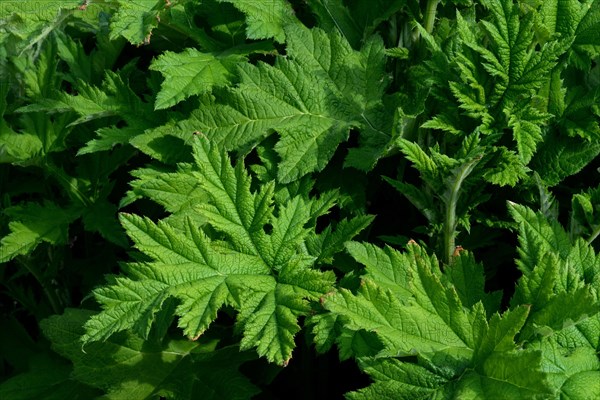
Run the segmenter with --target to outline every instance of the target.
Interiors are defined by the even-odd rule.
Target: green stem
[[[26,257],[23,257],[20,261],[21,263],[28,271],[38,282],[42,288],[49,302],[51,307],[54,314],[58,314],[62,311],[60,305],[61,303],[58,297],[48,285],[46,280],[42,276],[40,272],[32,265]]]
[[[436,10],[440,0],[428,0],[426,7],[424,18],[424,25],[425,29],[428,33],[432,33],[434,27],[436,15]]]
[[[481,160],[482,156],[477,156],[469,160],[457,168],[455,175],[449,182],[448,190],[443,197],[445,205],[445,218],[443,232],[443,238],[444,260],[446,264],[450,264],[455,248],[455,242],[457,222],[456,209],[460,195],[461,187],[463,182],[473,170],[477,163]]]
[[[446,264],[450,264],[455,247],[456,227],[457,226],[456,219],[456,207],[460,193],[460,184],[456,184],[451,193],[450,198],[446,205],[445,216],[445,220],[443,233],[444,247],[444,260]]]

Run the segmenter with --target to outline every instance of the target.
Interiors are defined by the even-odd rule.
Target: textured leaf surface
[[[214,87],[223,87],[231,82],[231,71],[236,62],[240,60],[241,56],[231,55],[222,57],[207,53],[203,53],[191,47],[180,53],[165,52],[152,62],[149,69],[161,72],[165,79],[161,86],[161,90],[157,95],[155,103],[155,109],[164,109],[174,105],[188,97],[210,91]]]
[[[369,387],[349,394],[349,398],[363,399],[406,398],[474,398],[531,398],[542,397],[551,393],[542,365],[540,352],[519,349],[513,339],[526,321],[529,311],[529,307],[518,307],[501,315],[494,313],[488,320],[481,303],[484,299],[490,307],[499,307],[499,299],[489,300],[483,290],[483,279],[472,289],[466,287],[464,270],[470,267],[472,274],[482,276],[481,268],[466,256],[461,256],[459,264],[449,268],[457,269],[441,273],[437,259],[415,244],[409,244],[404,255],[389,248],[381,249],[371,245],[352,242],[346,245],[353,257],[367,268],[365,276],[356,295],[345,288],[324,298],[324,306],[343,321],[342,330],[355,332],[362,330],[374,333],[384,346],[375,358],[360,358],[360,364],[375,382]],[[417,356],[418,364],[402,362],[403,356]],[[384,287],[380,287],[370,279],[381,282]],[[521,371],[516,376],[512,371]]]
[[[200,129],[209,139],[230,149],[244,148],[264,138],[274,130],[279,133],[280,139],[275,148],[281,159],[278,168],[278,180],[283,183],[291,182],[310,172],[322,170],[330,159],[339,144],[348,138],[349,129],[359,127],[370,140],[364,144],[371,147],[371,157],[364,159],[361,168],[368,170],[383,153],[391,137],[384,129],[385,118],[375,118],[382,106],[381,98],[387,82],[383,68],[385,59],[383,44],[380,39],[373,38],[358,52],[352,50],[347,42],[337,33],[328,34],[317,28],[311,30],[294,25],[286,28],[289,35],[286,58],[278,57],[273,67],[262,62],[255,66],[248,64],[241,65],[239,71],[241,82],[237,87],[228,91],[217,103],[208,100],[186,121],[179,123],[182,137]]]
[[[187,226],[186,217],[200,225],[207,221],[199,214],[199,205],[207,200],[208,196],[201,186],[194,174],[192,164],[179,164],[176,172],[165,171],[158,168],[145,168],[136,170],[131,173],[136,179],[130,181],[131,189],[120,203],[120,207],[124,207],[142,198],[148,198],[161,205],[165,210],[171,214],[167,219],[172,226],[182,230]]]
[[[532,161],[532,167],[536,170],[547,185],[554,186],[567,177],[575,174],[580,171],[600,154],[600,142],[596,141],[591,141],[555,135],[548,135],[545,141],[541,144],[537,155]]]
[[[539,28],[541,32],[548,36],[558,34],[564,37],[573,37],[574,41],[570,50],[570,54],[575,65],[585,68],[594,54],[598,54],[600,50],[600,4],[597,0],[593,0],[582,2],[571,0],[564,1],[556,0],[543,2],[540,12],[543,22]]]
[[[112,277],[108,286],[95,290],[95,297],[104,306],[104,311],[90,319],[86,324],[85,342],[104,340],[116,332],[131,329],[146,338],[154,322],[158,329],[167,329],[159,324],[169,311],[172,296],[180,300],[174,314],[179,315],[178,324],[187,336],[194,338],[199,336],[207,329],[221,307],[229,305],[240,311],[236,321],[243,334],[242,349],[257,347],[259,354],[281,364],[287,363],[294,347],[294,335],[301,329],[296,319],[310,310],[307,299],[315,300],[331,289],[334,278],[333,274],[320,272],[311,268],[315,259],[300,249],[308,231],[304,226],[311,218],[309,201],[297,196],[284,205],[273,206],[273,185],[265,185],[257,192],[250,191],[250,178],[241,163],[233,169],[228,158],[211,147],[206,139],[199,139],[194,143],[196,167],[195,175],[202,189],[210,198],[209,202],[200,204],[197,210],[215,230],[225,235],[225,242],[213,240],[189,218],[185,218],[186,224],[182,233],[165,220],[156,224],[150,220],[133,215],[122,215],[121,221],[137,249],[150,258],[151,262],[130,264],[127,268],[130,277]],[[271,224],[271,233],[265,233],[265,224]]]
[[[242,12],[246,15],[246,34],[249,39],[264,39],[273,38],[279,42],[284,42],[286,35],[284,28],[287,25],[296,21],[293,11],[289,3],[284,0],[264,0],[260,2],[252,0],[217,0],[220,2],[226,2],[231,3]]]
[[[158,26],[159,20],[158,16],[160,9],[164,8],[166,2],[159,0],[156,1],[138,0],[127,1],[117,0],[118,9],[111,19],[110,30],[110,36],[113,40],[121,36],[128,40],[132,44],[139,45],[150,41],[152,30]]]
[[[77,81],[77,95],[72,95],[65,92],[60,92],[52,97],[43,98],[33,104],[20,108],[19,111],[24,113],[37,112],[63,113],[72,111],[80,116],[69,125],[74,126],[103,118],[118,117],[126,123],[123,127],[107,126],[98,129],[99,138],[91,140],[87,145],[79,150],[78,154],[85,154],[100,151],[109,150],[116,145],[128,143],[135,135],[139,135],[143,130],[162,120],[161,114],[154,112],[151,104],[146,103],[128,86],[125,77],[107,70],[105,78],[101,86],[94,86],[86,82]]]

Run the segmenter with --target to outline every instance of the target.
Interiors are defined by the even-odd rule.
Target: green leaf
[[[467,312],[462,306],[455,290],[443,286],[440,280],[439,266],[435,256],[428,256],[418,245],[409,244],[409,253],[404,255],[390,249],[385,250],[369,245],[364,245],[351,242],[347,246],[352,255],[367,267],[367,273],[357,296],[344,289],[325,299],[325,307],[331,311],[349,318],[347,325],[356,329],[364,329],[376,331],[390,353],[408,354],[414,349],[421,348],[423,352],[434,352],[447,347],[453,347],[466,349],[474,347],[475,333],[469,328],[474,324],[481,324],[485,319],[482,308],[478,306]],[[369,279],[384,283],[386,289],[377,285]],[[432,329],[430,324],[434,324],[437,329]]]
[[[444,274],[455,289],[463,305],[470,308],[480,301],[484,304],[488,315],[495,312],[499,309],[501,297],[501,292],[486,293],[484,289],[485,283],[484,269],[482,265],[476,262],[471,252],[461,251],[457,257],[453,258],[452,264],[445,268]]]
[[[273,66],[262,63],[256,65],[244,64],[239,67],[240,83],[236,88],[228,90],[216,103],[208,99],[192,114],[190,119],[179,123],[180,134],[168,129],[165,133],[186,137],[198,129],[211,140],[228,149],[245,149],[275,131],[279,134],[280,139],[275,148],[281,159],[277,171],[278,182],[289,183],[311,172],[322,170],[332,157],[338,145],[347,138],[351,127],[360,127],[366,137],[378,138],[375,144],[369,142],[364,146],[376,146],[370,150],[372,156],[367,160],[370,168],[386,149],[391,136],[379,124],[386,119],[373,119],[375,111],[382,106],[381,98],[388,79],[381,80],[385,60],[383,42],[375,37],[367,43],[360,52],[353,51],[345,40],[336,32],[328,34],[317,28],[310,30],[296,25],[285,28],[289,35],[286,58],[279,56]]]
[[[374,216],[366,215],[340,221],[333,231],[331,224],[325,230],[317,235],[307,238],[307,246],[309,253],[317,258],[316,263],[322,262],[330,265],[333,261],[333,256],[337,253],[341,251],[346,243],[357,235],[361,231],[372,223]]]
[[[66,244],[68,240],[68,230],[69,224],[79,217],[79,213],[75,210],[61,208],[54,204],[48,202],[42,205],[35,203],[27,203],[9,208],[4,210],[5,214],[9,216],[12,220],[9,224],[10,233],[2,238],[0,242],[0,262],[6,262],[19,255],[23,255],[31,253],[40,243],[45,242],[53,244]]]
[[[600,152],[600,142],[596,141],[591,142],[585,139],[565,137],[564,135],[553,134],[546,136],[544,142],[540,144],[536,155],[531,162],[530,167],[538,173],[544,182],[549,186],[555,186],[566,178],[577,173],[596,158]]]
[[[297,23],[293,9],[287,1],[283,0],[267,0],[259,3],[252,0],[218,0],[218,2],[225,3],[232,3],[235,7],[246,15],[246,36],[250,39],[266,39],[273,38],[278,42],[283,43],[287,35],[284,30],[287,25],[293,23]]]
[[[191,47],[180,53],[164,52],[150,64],[149,69],[160,72],[166,78],[161,85],[161,91],[157,94],[154,109],[161,109],[168,108],[191,96],[210,91],[214,87],[222,87],[231,83],[232,72],[235,64],[243,59],[240,55],[215,55],[198,51]]]
[[[49,2],[45,4],[42,10],[39,3],[25,2],[12,3],[8,6],[2,9],[3,27],[2,33],[0,33],[0,41],[4,42],[9,39],[13,42],[15,53],[22,55],[29,50],[35,50],[39,49],[54,31],[59,31],[70,17],[75,16],[79,19],[85,19],[85,14],[76,10],[80,4],[80,0],[66,0],[59,2]]]
[[[455,267],[457,271],[441,274],[437,260],[415,244],[408,244],[406,255],[387,248],[383,250],[371,245],[351,242],[347,246],[353,257],[367,267],[365,278],[355,295],[345,288],[325,297],[322,304],[339,320],[328,319],[329,324],[342,321],[342,331],[358,332],[362,330],[373,333],[381,340],[383,348],[374,359],[360,358],[360,364],[375,381],[370,387],[349,394],[349,398],[366,399],[383,399],[392,394],[394,398],[429,398],[434,395],[443,398],[489,398],[494,393],[502,393],[508,397],[529,398],[542,397],[551,393],[545,373],[541,370],[541,352],[519,350],[513,339],[528,318],[529,307],[519,307],[501,315],[494,313],[488,322],[481,302],[475,302],[477,297],[485,297],[482,280],[474,285],[480,289],[466,288],[464,273],[458,271],[476,266],[467,256],[461,256]],[[401,359],[406,356],[417,357],[417,363],[406,363]],[[510,372],[512,363],[520,372],[517,377]],[[455,280],[462,295],[458,294],[451,281]],[[376,279],[384,284],[385,289],[369,279]],[[462,298],[474,305],[468,307],[462,303]],[[496,306],[500,299],[494,299]]]
[[[501,186],[509,185],[514,187],[519,182],[527,178],[530,169],[524,165],[522,158],[517,155],[514,151],[509,150],[505,147],[495,147],[492,161],[488,163],[489,167],[484,174],[484,178],[489,182]]]
[[[23,133],[19,134],[13,131],[3,122],[0,127],[0,163],[12,163],[18,165],[27,165],[30,163],[35,163],[37,159],[43,155],[43,143],[37,135],[30,133]]]
[[[404,6],[405,1],[401,0],[388,1],[384,0],[373,1],[368,3],[359,1],[351,2],[346,2],[339,0],[310,0],[307,2],[319,22],[319,26],[326,30],[330,31],[335,29],[339,31],[354,48],[358,48],[363,40],[373,34],[378,25],[382,22],[387,20]]]
[[[563,395],[570,399],[579,400],[592,399],[600,394],[600,361],[595,350],[589,347],[566,348],[560,345],[554,340],[546,340],[534,345],[542,350],[544,366],[548,372],[552,385]]]
[[[128,40],[131,44],[138,45],[149,43],[153,29],[157,27],[159,23],[159,12],[166,7],[166,2],[161,0],[154,1],[140,0],[125,1],[121,0],[117,0],[118,8],[117,12],[111,17],[110,30],[110,40],[116,40],[120,35]]]
[[[524,352],[504,352],[492,354],[479,368],[462,378],[454,394],[455,398],[468,399],[494,398],[507,399],[514,398],[527,399],[548,398],[553,395],[553,391],[549,387],[546,373],[540,371],[541,356],[540,352]]]
[[[573,214],[572,215],[571,234],[584,232],[590,235],[586,242],[591,243],[597,238],[600,229],[600,214],[594,211],[600,209],[600,185],[598,187],[591,189],[573,196],[571,201]]]
[[[106,398],[115,399],[145,399],[159,396],[169,399],[192,399],[200,397],[208,399],[249,399],[259,391],[238,370],[240,364],[253,358],[247,354],[241,353],[234,347],[226,347],[216,350],[217,340],[212,340],[204,343],[182,340],[169,340],[159,344],[153,344],[131,334],[123,334],[115,336],[107,341],[88,344],[82,348],[80,337],[84,333],[83,324],[93,313],[85,310],[67,309],[63,315],[50,317],[42,322],[42,328],[45,335],[52,343],[52,347],[60,354],[73,362],[74,370],[72,376],[79,381],[106,391]]]
[[[41,400],[63,400],[67,398],[77,398],[79,397],[94,398],[98,396],[98,391],[75,380],[72,376],[73,368],[63,360],[56,360],[52,359],[46,355],[39,355],[31,359],[32,367],[30,371],[15,376],[3,381],[0,385],[0,395],[3,399],[20,400],[40,399]]]
[[[539,31],[543,33],[546,38],[557,34],[563,37],[570,37],[574,39],[570,51],[570,58],[574,65],[582,69],[586,69],[594,55],[600,51],[600,36],[599,32],[600,24],[600,4],[595,0],[581,2],[572,0],[566,1],[555,1],[544,1],[540,10],[540,14],[542,22],[539,27]]]
[[[512,128],[514,137],[517,143],[517,150],[524,164],[528,164],[535,153],[538,145],[543,139],[542,130],[542,126],[547,120],[551,118],[550,114],[541,112],[531,107],[519,107],[518,110],[512,109],[506,111],[510,114],[508,121],[508,126]]]
[[[83,209],[82,218],[86,230],[98,232],[105,239],[123,248],[127,247],[127,240],[122,229],[119,225],[116,218],[117,212],[117,207],[105,200],[100,200]]]
[[[148,219],[130,215],[122,215],[121,220],[136,248],[149,257],[149,261],[126,266],[130,277],[112,277],[108,286],[94,290],[94,295],[105,309],[86,323],[85,343],[105,339],[116,332],[129,329],[147,338],[154,323],[158,330],[167,328],[160,325],[173,296],[180,301],[174,313],[179,317],[178,324],[188,337],[198,338],[209,326],[222,306],[228,305],[238,310],[237,327],[243,334],[241,349],[257,348],[260,355],[280,364],[287,364],[294,346],[294,336],[300,329],[297,318],[310,312],[308,300],[314,301],[331,289],[335,275],[311,269],[315,259],[303,251],[303,243],[309,232],[305,225],[311,219],[310,200],[296,197],[284,204],[273,205],[273,184],[264,185],[256,192],[252,192],[250,178],[240,162],[236,168],[232,167],[227,156],[218,152],[206,139],[198,139],[194,144],[194,155],[197,169],[194,173],[204,193],[209,194],[209,202],[200,204],[198,210],[214,230],[221,233],[216,240],[208,236],[188,217],[184,231],[177,230],[167,220],[156,224]],[[268,224],[271,232],[264,231]]]
[[[60,92],[50,97],[43,98],[31,104],[17,110],[22,113],[39,112],[62,113],[73,111],[79,115],[78,119],[70,123],[69,127],[108,117],[119,117],[127,124],[123,127],[105,126],[97,130],[100,138],[92,140],[84,147],[79,150],[78,154],[85,154],[97,151],[107,150],[118,144],[126,143],[145,129],[151,127],[156,123],[163,121],[160,113],[153,112],[152,106],[141,99],[127,84],[125,77],[111,71],[107,71],[104,81],[100,87],[93,86],[83,81],[77,81],[77,95],[72,95],[65,92]]]
[[[375,382],[368,387],[355,392],[351,392],[346,395],[349,399],[356,400],[365,400],[386,399],[393,398],[401,400],[424,399],[434,398],[443,391],[443,387],[449,382],[450,377],[443,375],[447,371],[435,370],[431,371],[423,366],[404,362],[397,359],[374,359],[364,358],[359,360],[359,365]]]
[[[201,225],[207,221],[199,214],[199,205],[207,201],[208,196],[202,188],[194,172],[192,165],[182,163],[178,165],[176,172],[165,171],[159,168],[144,168],[135,170],[131,173],[136,179],[129,182],[131,189],[121,201],[120,208],[124,207],[141,198],[148,198],[161,205],[165,210],[171,214],[167,219],[171,225],[185,231],[186,217]]]
[[[558,276],[558,269],[560,265],[559,259],[551,253],[546,253],[541,258],[540,262],[533,267],[529,274],[524,275],[520,278],[514,295],[511,300],[511,304],[531,304],[534,310],[542,308],[551,300],[554,294],[554,290]]]
[[[519,225],[519,259],[516,263],[524,273],[530,273],[542,260],[543,255],[549,251],[554,252],[561,258],[566,258],[568,256],[571,246],[570,240],[563,228],[555,221],[550,222],[540,213],[535,213],[529,208],[509,202],[509,211],[514,219]]]
[[[536,11],[521,7],[512,0],[487,0],[480,2],[488,12],[479,22],[466,12],[457,14],[456,25],[449,39],[452,43],[448,48],[459,47],[452,51],[438,45],[431,45],[435,57],[429,64],[431,80],[435,83],[436,96],[441,98],[440,106],[443,111],[427,122],[425,126],[452,132],[473,131],[473,121],[460,120],[457,115],[465,115],[475,120],[475,126],[483,133],[512,134],[516,148],[507,148],[516,151],[523,165],[515,171],[510,168],[505,178],[496,167],[494,180],[504,180],[517,170],[523,175],[523,167],[528,164],[542,143],[546,133],[545,127],[554,116],[543,108],[544,95],[555,71],[559,74],[562,67],[558,60],[569,50],[573,37],[556,36],[540,42],[535,34]],[[454,98],[448,98],[450,92]],[[509,179],[514,182],[514,176]]]

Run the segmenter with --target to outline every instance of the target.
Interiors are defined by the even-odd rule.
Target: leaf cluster
[[[347,398],[352,399],[600,399],[600,257],[598,253],[600,186],[597,173],[600,150],[600,1],[434,0],[306,0],[152,0],[10,2],[0,8],[0,338],[0,399],[108,398],[153,399]],[[349,368],[347,378],[335,377],[333,371]]]

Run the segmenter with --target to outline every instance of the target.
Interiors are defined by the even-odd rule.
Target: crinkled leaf
[[[143,0],[133,0],[129,1],[117,0],[118,8],[117,12],[111,17],[110,30],[110,39],[114,40],[121,36],[128,40],[131,44],[140,45],[145,43],[149,43],[153,29],[157,27],[159,22],[159,12],[166,6],[166,2],[162,0],[151,1]]]
[[[131,173],[136,179],[130,181],[131,189],[121,201],[120,207],[124,207],[141,198],[148,198],[163,206],[165,210],[171,214],[167,219],[172,226],[184,230],[186,225],[185,221],[187,217],[200,225],[207,221],[199,214],[199,205],[207,200],[208,196],[201,186],[194,174],[192,165],[186,164],[179,164],[176,172],[165,171],[158,168],[145,168],[136,170]]]
[[[155,109],[162,109],[170,107],[191,96],[210,91],[214,87],[221,87],[231,83],[231,72],[235,63],[241,60],[241,56],[233,55],[222,56],[201,52],[191,47],[180,53],[166,51],[153,61],[149,69],[161,72],[165,79],[161,85],[161,91],[157,94],[155,102]]]
[[[540,10],[540,14],[542,21],[538,29],[546,38],[557,34],[563,37],[573,37],[574,40],[570,50],[570,54],[573,64],[583,69],[587,68],[591,59],[600,52],[600,3],[595,0],[591,0],[583,2],[572,0],[562,1],[555,0],[551,1],[544,1]]]
[[[512,216],[519,225],[519,259],[516,263],[523,272],[528,273],[534,269],[537,264],[541,262],[542,257],[545,253],[550,251],[554,252],[562,258],[566,258],[569,252],[571,244],[569,238],[563,228],[555,221],[550,222],[542,215],[526,207],[513,203],[509,203],[509,210]]]
[[[231,3],[238,9],[246,15],[246,34],[249,39],[264,39],[273,38],[278,42],[282,43],[287,38],[284,29],[286,25],[297,22],[293,10],[288,2],[284,0],[264,0],[260,2],[249,0],[217,0],[220,2],[226,2]]]

